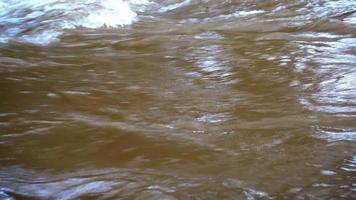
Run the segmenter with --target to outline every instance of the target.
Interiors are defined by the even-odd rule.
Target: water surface
[[[2,0],[0,7],[0,199],[232,199],[356,199],[356,36],[356,2],[352,0],[316,0],[312,1],[300,0],[228,0],[224,1],[208,0],[60,0]]]

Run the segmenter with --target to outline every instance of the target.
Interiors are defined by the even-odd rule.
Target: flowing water
[[[351,0],[107,0],[0,0],[0,199],[182,199],[356,199],[356,1]]]

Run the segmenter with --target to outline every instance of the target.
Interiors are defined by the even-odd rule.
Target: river
[[[8,200],[19,199],[125,199],[129,200],[228,199],[356,199],[356,0],[106,0],[0,0],[0,199]]]

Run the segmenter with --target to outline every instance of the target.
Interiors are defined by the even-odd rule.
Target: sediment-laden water
[[[0,199],[254,199],[356,199],[356,1],[350,0],[280,0],[129,0],[0,0]]]

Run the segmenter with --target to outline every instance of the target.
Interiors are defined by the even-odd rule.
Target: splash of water
[[[104,27],[107,28],[120,28],[131,24],[137,20],[137,14],[131,7],[132,5],[136,7],[142,5],[149,4],[148,0],[134,0],[130,1],[116,0],[85,0],[73,1],[67,0],[63,1],[53,0],[18,0],[10,1],[0,0],[0,25],[1,29],[0,38],[0,43],[6,43],[10,40],[17,40],[23,42],[27,42],[40,45],[46,45],[59,40],[59,38],[66,29],[73,29],[80,27],[92,29]]]

